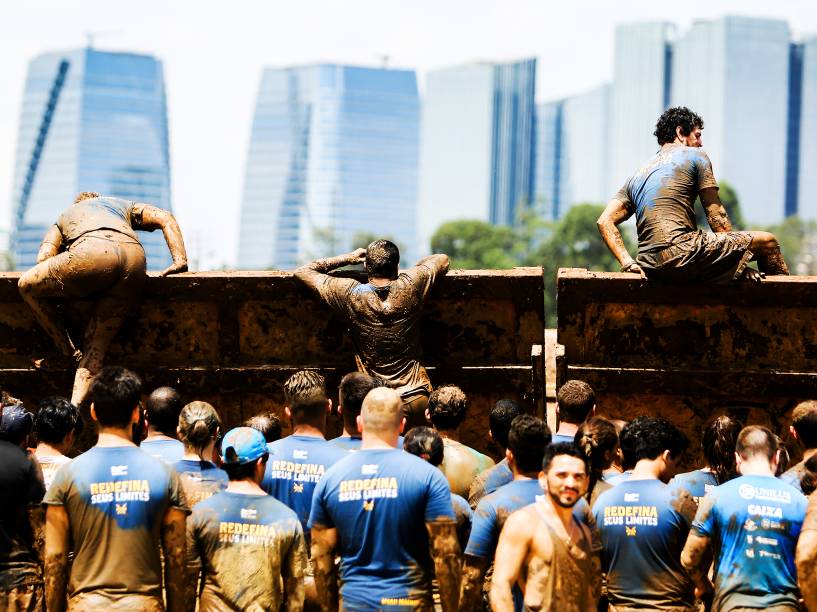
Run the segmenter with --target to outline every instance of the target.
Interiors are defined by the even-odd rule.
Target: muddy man
[[[180,228],[170,212],[150,205],[83,191],[47,232],[40,246],[36,265],[21,276],[18,286],[23,298],[33,311],[39,323],[65,355],[74,357],[78,361],[71,401],[77,406],[84,400],[92,378],[100,369],[109,344],[137,299],[147,276],[145,254],[135,230],[151,231],[161,228],[174,262],[159,276],[187,271],[187,257]],[[76,298],[94,297],[96,301],[84,334],[82,350],[72,341],[64,324],[60,324],[53,298]]]

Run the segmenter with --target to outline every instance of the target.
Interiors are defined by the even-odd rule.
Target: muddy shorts
[[[427,425],[425,413],[428,406],[429,392],[426,388],[418,388],[401,394],[403,415],[406,419],[405,432],[411,428],[416,426]]]
[[[648,278],[669,282],[701,282],[723,284],[731,282],[740,276],[753,255],[749,249],[752,239],[750,234],[743,232],[732,232],[714,233],[698,230],[683,235],[670,246],[656,252],[640,253],[636,260],[645,272]]]
[[[46,612],[43,584],[29,584],[10,589],[0,591],[0,610],[12,612]]]
[[[125,595],[114,598],[97,593],[90,592],[79,594],[69,599],[67,612],[90,612],[94,611],[117,612],[165,612],[163,598],[143,595]]]
[[[85,297],[97,292],[105,291],[110,297],[119,297],[129,300],[140,291],[146,277],[146,261],[143,247],[129,237],[114,231],[101,230],[84,234],[72,243],[67,250],[47,260],[49,275],[60,282],[66,294],[76,297]]]

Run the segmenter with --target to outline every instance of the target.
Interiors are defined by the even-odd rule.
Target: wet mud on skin
[[[458,609],[458,602],[461,573],[460,549],[457,538],[456,522],[448,518],[441,518],[427,523],[432,555],[434,561],[436,577],[439,585],[442,612],[452,612]]]
[[[45,587],[48,607],[49,612],[60,612],[65,610],[65,604],[69,574],[69,562],[67,553],[60,553],[46,556],[44,564]]]
[[[444,458],[440,468],[448,481],[452,492],[467,499],[471,485],[478,474],[494,465],[493,461],[488,457],[465,445],[448,438],[444,438]]]

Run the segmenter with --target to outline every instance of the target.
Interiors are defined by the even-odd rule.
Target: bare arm
[[[449,257],[445,254],[432,254],[421,259],[417,262],[417,266],[422,264],[434,266],[436,270],[436,275],[443,275],[447,273],[449,269]]]
[[[681,556],[681,562],[696,586],[695,593],[701,600],[709,597],[713,591],[713,586],[708,577],[708,570],[711,563],[712,551],[710,538],[701,536],[691,530]]]
[[[713,232],[719,233],[732,231],[731,223],[725,209],[719,200],[717,188],[711,187],[700,190],[700,195],[701,201],[705,211],[708,223]]]
[[[40,263],[58,254],[63,241],[62,233],[61,232],[57,225],[52,225],[48,230],[40,245],[37,257],[37,263]]]
[[[293,272],[293,276],[298,280],[320,294],[319,288],[328,272],[345,266],[363,264],[365,261],[366,250],[361,248],[352,252],[332,257],[317,260],[300,267]]]
[[[512,515],[508,518],[500,535],[494,561],[494,569],[490,592],[490,601],[492,609],[496,612],[512,612],[514,608],[512,589],[522,573],[523,565],[528,554],[531,540],[530,535],[529,519],[524,511]]]
[[[181,230],[174,216],[166,210],[146,204],[135,204],[134,209],[134,216],[142,218],[138,228],[150,231],[161,228],[171,254],[173,262],[168,268],[161,272],[160,276],[187,271],[188,263],[186,251]]]
[[[287,555],[282,564],[281,570],[285,591],[285,609],[289,612],[295,612],[303,610],[305,594],[304,583],[304,568],[307,561],[304,536],[299,524],[296,538],[289,550]]]
[[[597,227],[607,247],[620,263],[622,271],[636,273],[645,278],[644,272],[630,255],[627,250],[620,232],[618,225],[630,218],[633,213],[619,200],[614,198],[608,204],[597,221]]]
[[[338,539],[336,529],[313,525],[311,532],[311,549],[315,583],[320,606],[323,612],[333,612],[338,610],[338,580],[337,567],[335,563],[335,551]]]
[[[44,563],[46,607],[49,612],[63,612],[66,608],[66,597],[69,572],[68,558],[69,548],[69,519],[65,508],[61,506],[48,506],[46,512],[45,539],[45,559]]]
[[[456,529],[456,521],[451,518],[443,517],[436,520],[426,522],[426,526],[429,536],[430,553],[435,565],[435,572],[439,587],[441,605],[443,612],[455,612],[458,608],[458,599],[461,573],[460,552]]]
[[[185,609],[184,601],[186,584],[189,578],[186,574],[186,513],[176,508],[169,508],[165,513],[162,526],[162,545],[164,556],[164,574],[167,608],[169,612],[181,611]]]
[[[798,581],[806,610],[817,610],[817,530],[809,529],[801,532],[796,549],[796,561]]]
[[[186,520],[186,559],[187,563],[184,590],[185,609],[189,612],[194,612],[196,607],[198,596],[197,590],[201,571],[201,559],[197,542],[196,534],[192,520]]]
[[[483,579],[488,567],[490,563],[490,559],[474,556],[469,554],[465,556],[465,560],[462,572],[462,577],[460,587],[460,610],[477,610],[481,608],[482,604],[482,597]]]

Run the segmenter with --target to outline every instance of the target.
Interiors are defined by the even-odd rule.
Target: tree
[[[734,230],[741,230],[746,228],[739,201],[737,194],[733,187],[726,181],[719,182],[719,198],[726,211]],[[703,206],[699,197],[694,204],[697,224],[700,228],[710,230]]]
[[[431,240],[431,248],[433,253],[444,253],[449,256],[452,268],[477,269],[506,269],[519,265],[519,260],[514,256],[518,251],[518,238],[515,229],[505,226],[495,226],[483,221],[473,220],[458,220],[445,223],[438,228]]]

